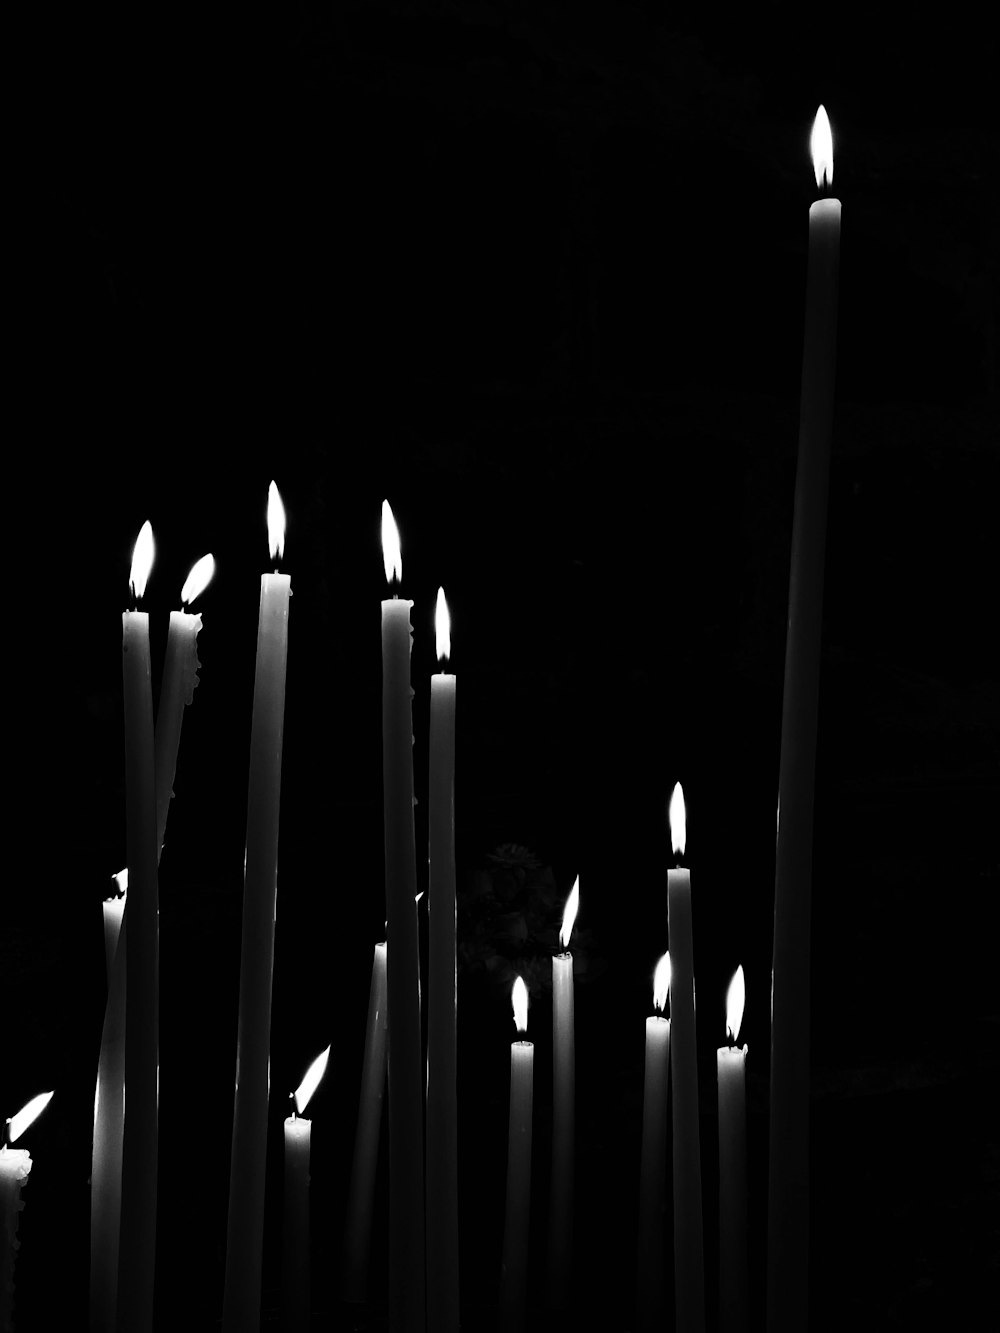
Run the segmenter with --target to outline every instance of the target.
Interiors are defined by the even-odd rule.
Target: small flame
[[[727,994],[727,1037],[729,1042],[732,1046],[737,1043],[743,1019],[745,1003],[745,978],[743,968],[740,964],[730,983]]]
[[[273,479],[269,486],[268,495],[267,518],[269,552],[271,559],[279,559],[283,557],[286,520],[285,509],[279,492]]]
[[[38,1117],[48,1104],[54,1094],[51,1092],[40,1094],[33,1098],[14,1116],[8,1121],[8,1139],[12,1143],[22,1135]]]
[[[833,147],[832,132],[828,116],[824,107],[820,104],[812,128],[810,145],[816,179],[817,188],[832,188],[833,174]]]
[[[672,851],[678,855],[683,855],[686,848],[686,806],[683,792],[680,782],[676,783],[671,796],[668,815],[670,828]]]
[[[126,868],[111,876],[116,884],[116,888],[117,896],[123,897],[126,895],[128,886],[128,869]]]
[[[397,583],[401,583],[402,573],[402,564],[399,532],[388,500],[384,500],[382,507],[382,541],[384,565],[386,581],[391,584],[394,578]]]
[[[522,977],[518,976],[513,984],[512,993],[512,1004],[514,1021],[518,1032],[522,1034],[526,1032],[528,1011],[528,990]]]
[[[435,616],[436,651],[439,662],[450,658],[451,646],[451,635],[450,614],[442,587],[438,588]]]
[[[653,985],[653,1000],[655,1009],[662,1014],[666,1007],[671,978],[671,963],[669,951],[659,959],[654,972]]]
[[[214,558],[210,552],[202,557],[193,565],[183,586],[181,594],[181,601],[183,605],[189,605],[203,592],[214,575],[215,571],[215,563]]]
[[[312,1063],[306,1073],[300,1085],[294,1094],[296,1109],[300,1115],[304,1112],[326,1070],[331,1048],[329,1045]]]
[[[562,949],[568,949],[570,938],[577,916],[579,908],[579,875],[576,880],[565,904],[562,924],[559,937]]]
[[[140,530],[134,547],[129,579],[130,588],[133,598],[137,601],[143,597],[153,561],[155,552],[151,523],[147,520]]]

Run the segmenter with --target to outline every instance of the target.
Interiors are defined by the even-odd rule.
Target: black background
[[[452,608],[459,694],[457,832],[462,949],[459,1000],[463,1299],[468,1329],[488,1327],[500,1262],[511,975],[532,976],[537,1070],[535,1242],[542,1258],[550,1092],[547,966],[564,895],[579,872],[577,1266],[572,1321],[631,1327],[644,1016],[653,964],[666,945],[667,795],[679,777],[688,795],[693,868],[709,1314],[714,1322],[715,1047],[722,1042],[724,990],[737,962],[746,968],[754,1320],[762,1317],[773,835],[811,162],[807,135],[821,99],[836,132],[836,192],[844,203],[837,411],[831,483],[818,770],[813,929],[813,1326],[985,1329],[997,1278],[998,1206],[996,505],[997,501],[995,49],[960,9],[903,27],[892,6],[865,16],[746,6],[740,17],[645,5],[356,3],[331,7],[55,14],[28,51],[32,96],[21,111],[32,171],[15,204],[23,230],[10,259],[29,296],[13,368],[8,463],[6,894],[2,935],[2,1114],[51,1086],[57,1097],[25,1142],[34,1155],[18,1263],[18,1328],[85,1326],[91,1111],[104,998],[100,902],[125,849],[119,626],[135,532],[150,517],[159,548],[147,598],[156,663],[191,562],[212,549],[219,573],[202,600],[201,683],[187,713],[160,882],[162,1017],[158,1328],[211,1327],[219,1320],[231,1123],[245,804],[258,578],[267,565],[264,504],[272,475],[286,500],[292,598],[274,990],[264,1309],[277,1305],[283,1101],[317,1051],[332,1042],[331,1068],[312,1108],[315,1326],[339,1321],[336,1278],[372,949],[383,930],[379,643],[380,501],[390,498],[402,533],[405,595],[413,598],[418,874],[424,882],[427,705],[434,591],[443,582]],[[528,847],[537,863],[512,905],[492,852],[504,842]],[[385,1175],[380,1176],[371,1318],[384,1306]]]

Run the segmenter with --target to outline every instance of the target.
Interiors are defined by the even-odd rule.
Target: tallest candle
[[[841,205],[837,198],[823,197],[812,204],[809,215],[809,245],[798,452],[793,524],[780,758],[773,945],[767,1307],[767,1325],[771,1333],[795,1333],[808,1323],[808,1145],[811,891],[813,809],[828,487],[834,391]],[[832,137],[826,111],[820,107],[813,130],[812,150],[818,188],[825,193],[832,183]]]

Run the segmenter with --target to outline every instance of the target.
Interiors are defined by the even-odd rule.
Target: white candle
[[[311,1139],[311,1120],[300,1118],[325,1072],[330,1052],[329,1046],[312,1064],[292,1098],[294,1106],[293,1113],[284,1120],[284,1188],[281,1305],[281,1333],[308,1333],[311,1318],[310,1267],[309,1171]]]
[[[276,573],[262,575],[251,737],[235,1098],[223,1315],[224,1333],[254,1333],[259,1327],[269,1075],[269,1047],[282,749],[290,588],[290,577]],[[268,512],[269,548],[272,560],[283,555],[284,509],[273,481],[269,489]]]
[[[457,1002],[456,944],[456,892],[454,799],[456,676],[445,672],[443,665],[450,657],[450,619],[442,588],[438,590],[435,620],[438,658],[443,670],[431,677],[429,750],[429,983],[428,992],[426,1170],[427,1300],[428,1326],[437,1333],[459,1333],[459,1279],[456,1042]]]
[[[727,998],[727,1023],[728,1045],[717,1050],[719,1117],[719,1183],[720,1333],[746,1333],[749,1323],[748,1298],[746,1139],[745,1076],[746,1048],[737,1047],[745,1000],[745,981],[741,965],[731,981]]]
[[[0,1149],[0,1330],[12,1329],[11,1315],[14,1303],[14,1273],[16,1254],[21,1245],[17,1237],[20,1211],[25,1207],[19,1195],[32,1169],[32,1158],[26,1150],[10,1148],[5,1141]],[[11,1143],[15,1142],[47,1105],[53,1094],[49,1092],[35,1097],[16,1115],[7,1121],[5,1137]]]
[[[154,745],[148,614],[136,611],[123,613],[123,663],[128,884],[127,915],[128,960],[125,979],[126,1009],[125,1077],[127,1100],[123,1142],[117,1316],[120,1326],[132,1333],[145,1333],[152,1328],[156,1237],[158,1075],[158,897]],[[136,601],[142,598],[153,558],[153,535],[148,522],[140,532],[133,556],[130,584]]]
[[[423,1333],[425,1326],[424,1133],[417,918],[413,903],[417,894],[413,805],[412,692],[410,682],[411,602],[394,597],[382,602],[383,714],[383,765],[386,907],[388,943],[389,1071],[389,1321],[393,1333]],[[399,536],[388,502],[383,503],[382,521],[383,554],[387,583],[400,582],[402,567]]]
[[[579,908],[580,892],[578,876],[566,902],[560,936],[563,952],[552,958],[553,1005],[553,1131],[547,1254],[546,1299],[550,1307],[561,1308],[568,1304],[572,1277],[575,1135],[575,1021],[573,959],[568,946]]]
[[[798,457],[794,506],[779,775],[779,823],[776,854],[772,996],[767,1308],[770,1333],[796,1333],[808,1323],[808,1148],[811,896],[813,808],[829,465],[834,391],[841,205],[838,199],[822,198],[811,205]],[[832,185],[832,137],[826,113],[821,106],[813,130],[813,156],[818,188]]]
[[[640,1175],[637,1292],[637,1333],[659,1333],[666,1325],[664,1303],[663,1256],[670,1037],[670,1021],[663,1016],[670,984],[671,967],[669,953],[658,961],[654,975],[654,1007],[657,1012],[646,1020],[643,1114]]]
[[[668,871],[668,938],[671,963],[671,1072],[673,1083],[673,1146],[674,1268],[677,1333],[703,1333],[705,1325],[704,1273],[699,1111],[691,891],[690,870],[679,867]],[[686,814],[682,789],[678,782],[673,790],[669,810],[672,848],[675,854],[682,855],[686,844]]]
[[[506,1202],[499,1302],[499,1333],[521,1333],[525,1326],[528,1248],[530,1220],[533,1078],[533,1044],[522,1038],[512,1043]],[[512,996],[515,1026],[520,1034],[526,1032],[528,1004],[527,989],[522,977],[515,979]]]

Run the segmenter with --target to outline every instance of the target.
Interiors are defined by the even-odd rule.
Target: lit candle
[[[746,1047],[737,1047],[745,1003],[745,980],[741,965],[732,978],[727,995],[727,1046],[718,1049],[717,1062],[719,1110],[719,1177],[720,1333],[744,1333],[748,1327],[747,1203],[745,1082]]]
[[[389,1069],[389,1323],[394,1333],[424,1333],[425,1318],[424,1170],[423,1096],[417,919],[413,904],[417,894],[413,787],[410,601],[395,596],[382,602],[383,710],[383,771],[386,903],[388,945]],[[394,586],[401,581],[402,562],[398,530],[387,500],[382,508],[382,541],[386,581]]]
[[[431,678],[429,749],[429,985],[428,989],[426,1171],[427,1298],[428,1326],[437,1333],[457,1333],[459,1326],[459,1285],[456,1048],[457,992],[456,953],[456,888],[454,804],[456,675],[445,672],[444,665],[450,657],[450,618],[443,591],[439,587],[435,617],[437,655],[443,669]]]
[[[223,1316],[224,1333],[254,1333],[259,1328],[269,1073],[269,1046],[281,772],[290,589],[289,576],[276,573],[262,575],[251,737],[235,1095]],[[275,560],[283,555],[285,516],[281,500],[273,480],[269,489],[267,518],[270,556]]]
[[[126,1023],[125,1076],[127,1099],[123,1138],[117,1316],[120,1326],[132,1333],[144,1333],[152,1328],[156,1235],[158,1079],[158,896],[154,745],[148,614],[133,610],[123,614],[123,663],[128,884],[127,931],[129,963],[125,970]],[[153,533],[147,521],[140,532],[133,555],[129,584],[135,601],[142,599],[153,558]]]
[[[499,1333],[519,1333],[525,1326],[528,1246],[530,1219],[533,1077],[533,1044],[522,1037],[511,1044],[511,1069],[506,1204],[499,1302]],[[513,984],[512,999],[515,1026],[519,1034],[527,1032],[528,992],[523,980],[519,975]]]
[[[770,1333],[796,1333],[808,1323],[808,1141],[812,834],[827,505],[834,388],[841,203],[826,196],[812,203],[809,214],[809,246],[798,455],[793,522],[779,777],[779,823],[776,853],[772,995],[767,1308]],[[818,189],[825,192],[832,185],[833,153],[829,120],[821,106],[813,128],[812,151]]]
[[[563,952],[554,956],[552,962],[553,1008],[553,1130],[548,1229],[548,1256],[546,1289],[547,1303],[558,1309],[568,1303],[572,1274],[575,1131],[575,1036],[573,959],[568,946],[579,908],[580,893],[578,876],[565,904],[560,940]]]
[[[50,1092],[36,1096],[16,1114],[5,1122],[5,1141],[0,1149],[0,1276],[0,1330],[12,1329],[11,1315],[14,1302],[14,1270],[16,1253],[20,1246],[17,1236],[19,1216],[24,1207],[19,1195],[32,1169],[32,1158],[26,1149],[11,1149],[7,1144],[15,1142],[44,1110],[54,1093]]]
[[[677,1333],[703,1333],[705,1325],[704,1275],[699,1113],[691,889],[690,870],[680,867],[668,870],[668,936],[671,965],[671,1071],[673,1082],[673,1146],[674,1266]],[[678,782],[673,791],[668,811],[673,853],[683,855],[686,844],[686,812],[682,788]]]
[[[301,1118],[326,1070],[330,1051],[328,1046],[312,1063],[299,1087],[292,1096],[293,1106],[292,1114],[284,1120],[284,1194],[282,1270],[282,1333],[308,1333],[310,1325],[310,1259],[309,1172],[311,1137],[311,1120]]]
[[[345,1235],[341,1290],[345,1302],[363,1303],[366,1296],[375,1184],[387,1063],[387,1005],[386,942],[375,945],[371,978],[364,1053]]]
[[[670,985],[671,965],[669,953],[662,956],[655,969],[653,986],[655,1014],[646,1018],[644,1090],[640,1177],[637,1306],[637,1333],[657,1333],[666,1326],[663,1283],[663,1253],[670,1038],[670,1021],[663,1016]]]

